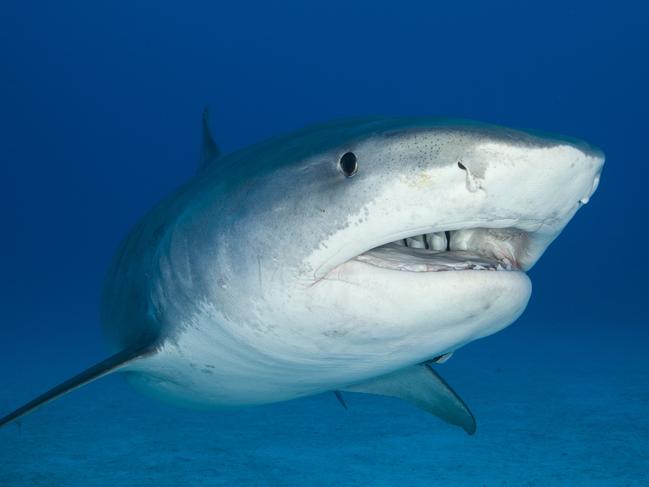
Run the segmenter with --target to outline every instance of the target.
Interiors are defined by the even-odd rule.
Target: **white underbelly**
[[[462,310],[463,319],[433,322],[427,317],[435,316],[433,312],[421,314],[421,323],[410,323],[408,330],[397,327],[391,318],[384,323],[354,323],[340,318],[334,328],[321,316],[320,321],[304,324],[304,318],[292,324],[276,319],[274,325],[258,326],[236,324],[224,319],[217,310],[207,306],[181,327],[178,333],[164,342],[157,353],[134,362],[125,369],[133,385],[163,399],[200,405],[233,406],[261,404],[282,401],[342,388],[452,351],[474,339],[495,332],[512,321],[494,321],[484,310],[484,303],[477,300],[466,303]],[[503,298],[503,304],[492,303],[492,311],[502,306],[493,316],[516,316],[507,310],[508,300]],[[438,304],[430,303],[439,308],[447,305],[442,298]]]

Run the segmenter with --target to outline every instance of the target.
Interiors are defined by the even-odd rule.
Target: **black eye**
[[[348,153],[343,154],[340,160],[340,166],[342,170],[346,177],[351,177],[356,173],[358,168],[357,159],[354,153],[350,152],[346,152]]]

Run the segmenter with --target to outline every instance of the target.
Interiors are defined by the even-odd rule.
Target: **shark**
[[[440,375],[437,366],[466,344],[504,329],[522,314],[532,293],[528,271],[598,187],[605,158],[602,150],[577,139],[459,119],[377,117],[342,120],[311,126],[223,155],[211,133],[207,109],[202,118],[202,150],[196,175],[147,213],[121,243],[109,268],[102,293],[101,324],[112,355],[0,418],[0,427],[75,389],[114,372],[121,372],[136,389],[165,400],[188,405],[221,407],[263,405],[332,391],[344,407],[346,391],[398,397],[473,435],[477,423],[468,406]]]

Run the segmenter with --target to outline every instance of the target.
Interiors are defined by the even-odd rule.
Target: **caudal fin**
[[[33,411],[47,403],[78,388],[117,370],[134,360],[154,352],[154,348],[151,346],[129,349],[117,353],[78,374],[44,393],[0,419],[0,428]]]

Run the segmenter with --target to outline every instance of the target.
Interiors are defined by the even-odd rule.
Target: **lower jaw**
[[[397,356],[403,359],[401,365],[423,361],[459,348],[473,341],[495,333],[512,323],[524,311],[531,293],[531,280],[523,271],[493,271],[469,269],[449,272],[403,271],[385,267],[385,261],[375,266],[355,257],[339,267],[322,281],[322,286],[313,287],[314,301],[320,306],[339,309],[343,319],[335,319],[334,323],[350,323],[346,329],[345,340],[355,337],[344,350],[347,355],[361,348],[374,347],[371,354],[383,358]]]

